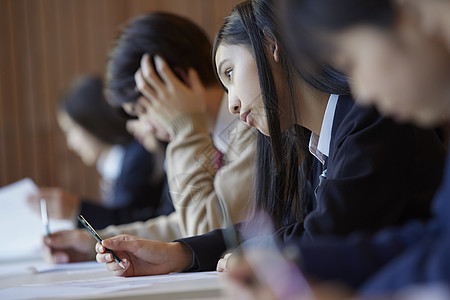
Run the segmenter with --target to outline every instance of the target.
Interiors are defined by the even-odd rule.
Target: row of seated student
[[[169,14],[153,13],[131,20],[117,42],[107,69],[108,102],[151,124],[154,133],[166,131],[165,137],[170,140],[166,152],[168,183],[176,212],[145,222],[105,228],[106,237],[121,234],[96,245],[80,231],[53,235],[44,241],[55,257],[59,253],[72,260],[67,249],[77,248],[87,260],[97,252],[96,259],[120,277],[216,269],[225,270],[237,285],[258,295],[258,288],[270,287],[270,274],[259,274],[255,271],[271,259],[254,260],[265,248],[253,242],[252,236],[269,233],[281,249],[294,249],[294,261],[311,282],[338,280],[363,295],[391,292],[412,284],[449,280],[446,205],[449,193],[447,179],[434,200],[432,199],[442,179],[446,147],[434,128],[449,117],[449,75],[448,38],[444,8],[448,13],[448,2],[433,0],[431,7],[425,7],[418,1],[343,1],[249,0],[238,5],[225,20],[212,46],[214,75],[221,82],[208,82],[202,74],[201,67],[185,66],[176,60],[180,57],[191,57],[192,65],[198,55],[200,30],[189,21]],[[228,144],[226,161],[228,166],[213,166],[218,155],[208,131],[209,117],[223,106],[211,103],[220,85],[226,90],[229,111],[259,132],[248,134],[256,146],[254,167],[252,159],[236,168],[230,165],[244,158],[250,144],[235,136],[236,145]],[[276,298],[302,294],[307,289],[286,272],[288,286],[263,290]],[[145,47],[144,37],[171,28],[171,35],[164,34]],[[105,251],[105,247],[114,250],[123,261],[124,269]],[[220,260],[225,250],[240,248],[225,260]],[[158,237],[149,226],[156,221],[161,225]],[[267,213],[272,221],[256,227]],[[226,201],[222,198],[226,191],[235,193]],[[198,47],[192,54],[184,43]],[[415,121],[419,127],[396,121]],[[170,216],[177,218],[173,228],[169,224]],[[142,50],[126,52],[131,48],[143,46]],[[228,173],[218,185],[218,176]],[[411,21],[419,15],[422,23]],[[247,285],[258,280],[262,285]]]

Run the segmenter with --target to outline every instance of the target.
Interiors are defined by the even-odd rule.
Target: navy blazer
[[[144,221],[162,214],[168,214],[173,210],[167,189],[164,188],[167,184],[165,176],[156,182],[152,183],[151,179],[154,173],[155,165],[159,163],[154,155],[150,153],[138,142],[134,140],[125,146],[125,152],[122,165],[121,172],[114,184],[113,191],[113,197],[120,199],[118,202],[127,204],[121,207],[115,208],[108,208],[88,200],[84,199],[81,204],[81,212],[89,221],[94,228],[99,229],[103,228],[109,225],[125,224],[137,221]]]
[[[432,203],[433,216],[428,222],[411,221],[401,226],[387,228],[373,235],[355,234],[345,239],[336,239],[327,238],[317,240],[313,243],[307,243],[297,240],[296,243],[301,253],[303,270],[310,275],[322,280],[338,280],[354,288],[358,288],[360,293],[366,295],[385,294],[394,292],[413,284],[436,283],[450,283],[450,151],[447,156],[446,170],[443,182]]]
[[[304,241],[313,240],[323,235],[344,236],[356,231],[374,232],[387,226],[401,224],[410,219],[427,219],[430,214],[429,206],[434,193],[440,183],[445,155],[444,146],[435,131],[419,129],[408,125],[398,125],[391,120],[383,117],[373,108],[357,106],[350,97],[340,96],[334,117],[330,147],[330,155],[327,161],[327,176],[318,187],[316,196],[305,210],[304,222],[293,224],[282,228],[275,234],[284,242],[301,237]],[[219,257],[209,258],[195,256],[196,262],[194,269],[204,270],[216,268],[208,263],[216,262],[226,248],[225,241],[220,241],[225,236],[220,230],[203,236],[180,240],[193,249],[194,253],[201,253],[201,247],[207,247],[209,255],[219,255]],[[318,183],[317,179],[321,171],[316,164],[309,179],[314,189]]]

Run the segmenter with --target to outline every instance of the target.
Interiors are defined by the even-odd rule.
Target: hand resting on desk
[[[93,256],[92,250],[95,242],[92,238],[86,231],[78,229],[72,230],[65,230],[53,233],[52,233],[50,237],[43,237],[42,253],[46,262],[51,263],[63,263],[87,261],[91,257]]]
[[[186,246],[178,242],[167,243],[163,242],[144,239],[138,237],[127,235],[120,235],[115,237],[103,240],[103,244],[97,243],[95,247],[97,253],[96,260],[100,263],[106,263],[106,268],[114,273],[114,275],[127,277],[136,276],[164,274],[181,271],[187,268],[192,264],[193,256],[192,251]],[[106,251],[105,247],[115,252],[122,262],[125,268],[122,268],[114,259],[110,253]]]

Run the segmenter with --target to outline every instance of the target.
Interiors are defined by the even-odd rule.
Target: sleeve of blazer
[[[184,271],[196,272],[199,271],[210,271],[216,269],[217,263],[227,249],[235,248],[239,242],[239,229],[242,223],[240,223],[228,227],[224,229],[218,229],[199,236],[195,236],[174,241],[183,243],[191,249],[193,254],[193,261],[191,267]]]
[[[300,250],[300,257],[301,269],[307,274],[317,279],[323,280],[340,281],[354,288],[358,287],[371,276],[391,260],[399,255],[422,239],[427,230],[427,226],[422,222],[418,221],[412,221],[406,225],[399,227],[394,227],[383,230],[374,235],[358,233],[352,234],[345,238],[339,237],[320,237],[315,239],[314,242],[298,239],[288,244],[295,244]]]
[[[185,237],[203,234],[218,228],[223,228],[243,220],[248,204],[252,179],[256,143],[255,131],[241,122],[236,122],[232,128],[229,139],[229,146],[224,165],[220,170],[216,169],[214,162],[215,148],[208,131],[206,115],[202,114],[184,115],[177,118],[169,125],[170,133],[173,138],[169,144],[166,153],[167,171],[170,193],[175,209],[170,215],[157,217],[143,222],[139,222],[118,226],[109,226],[100,232],[107,237],[124,233],[162,241],[171,241]]]

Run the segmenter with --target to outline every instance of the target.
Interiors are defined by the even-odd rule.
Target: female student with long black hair
[[[257,169],[254,187],[255,212],[262,209],[268,212],[281,238],[285,240],[293,235],[311,239],[324,235],[345,235],[358,230],[372,232],[389,225],[400,224],[411,218],[428,218],[429,202],[439,181],[444,154],[443,146],[434,131],[425,131],[409,126],[400,126],[381,116],[373,108],[361,108],[355,105],[350,97],[346,95],[346,80],[331,69],[323,68],[318,76],[296,71],[285,49],[282,36],[279,31],[272,0],[245,1],[235,8],[218,34],[214,50],[214,60],[219,79],[227,91],[230,111],[239,115],[244,122],[259,129]],[[105,240],[102,245],[97,244],[97,262],[107,262],[107,268],[122,276],[131,276],[163,273],[182,270],[212,270],[226,247],[223,229],[205,235],[183,239],[167,244],[124,235]],[[161,84],[177,80],[161,59],[156,59],[155,68],[161,79],[153,72],[143,72],[137,76],[138,87],[153,105],[158,103],[158,89]],[[104,247],[112,249],[126,261],[124,270],[104,252]],[[423,171],[431,176],[425,179],[418,177]]]

